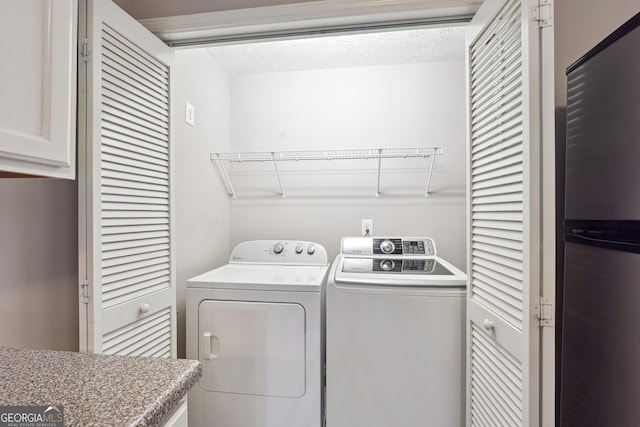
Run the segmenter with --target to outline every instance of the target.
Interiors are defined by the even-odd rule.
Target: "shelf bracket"
[[[380,198],[381,196],[380,188],[381,172],[382,151],[384,151],[382,149],[378,149],[378,158],[377,179],[377,185],[376,198]]]
[[[221,159],[219,154],[215,153],[210,156],[218,168],[223,179],[223,182],[227,193],[230,198],[235,199],[238,197],[233,186],[228,172],[224,164],[224,161]]]
[[[436,155],[432,154],[429,156],[431,160],[427,179],[426,188],[424,196],[425,198],[429,198],[430,196],[429,190],[433,172],[435,161],[435,156]]]
[[[276,158],[276,154],[275,152],[271,152],[272,157],[275,170],[279,185],[280,189],[280,195],[282,199],[286,198],[286,195],[284,191],[281,179],[279,172]]]

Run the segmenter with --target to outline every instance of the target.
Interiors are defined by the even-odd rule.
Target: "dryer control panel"
[[[230,257],[229,263],[273,263],[291,265],[328,265],[328,255],[326,249],[321,245],[315,242],[291,240],[253,240],[240,243],[234,249]]]
[[[357,255],[372,256],[376,255],[419,256],[436,256],[436,250],[435,243],[433,239],[425,237],[346,237],[342,238],[341,253],[348,255]]]

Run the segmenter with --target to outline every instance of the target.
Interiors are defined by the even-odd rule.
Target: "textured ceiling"
[[[349,35],[329,36],[313,38],[262,42],[246,44],[219,46],[208,48],[211,53],[230,75],[239,74],[293,70],[379,65],[426,62],[459,61],[464,60],[464,27],[455,27],[418,29]]]

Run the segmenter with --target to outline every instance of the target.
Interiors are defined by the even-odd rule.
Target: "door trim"
[[[323,0],[303,3],[212,12],[169,17],[143,19],[139,22],[172,47],[182,47],[220,43],[228,43],[261,38],[285,38],[307,36],[330,32],[361,31],[387,28],[387,27],[465,23],[471,20],[482,1],[474,0],[425,1],[421,0],[362,0],[347,2],[340,0]]]

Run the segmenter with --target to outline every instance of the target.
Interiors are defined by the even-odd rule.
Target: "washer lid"
[[[383,286],[462,287],[466,285],[466,274],[448,262],[438,257],[411,257],[407,258],[391,257],[357,257],[342,255],[336,259],[337,267],[335,271],[335,283],[346,283],[351,284]]]
[[[227,264],[187,280],[187,286],[193,288],[233,289],[256,290],[271,290],[305,292],[319,292],[325,280],[329,266],[305,266],[283,265],[247,264]]]

